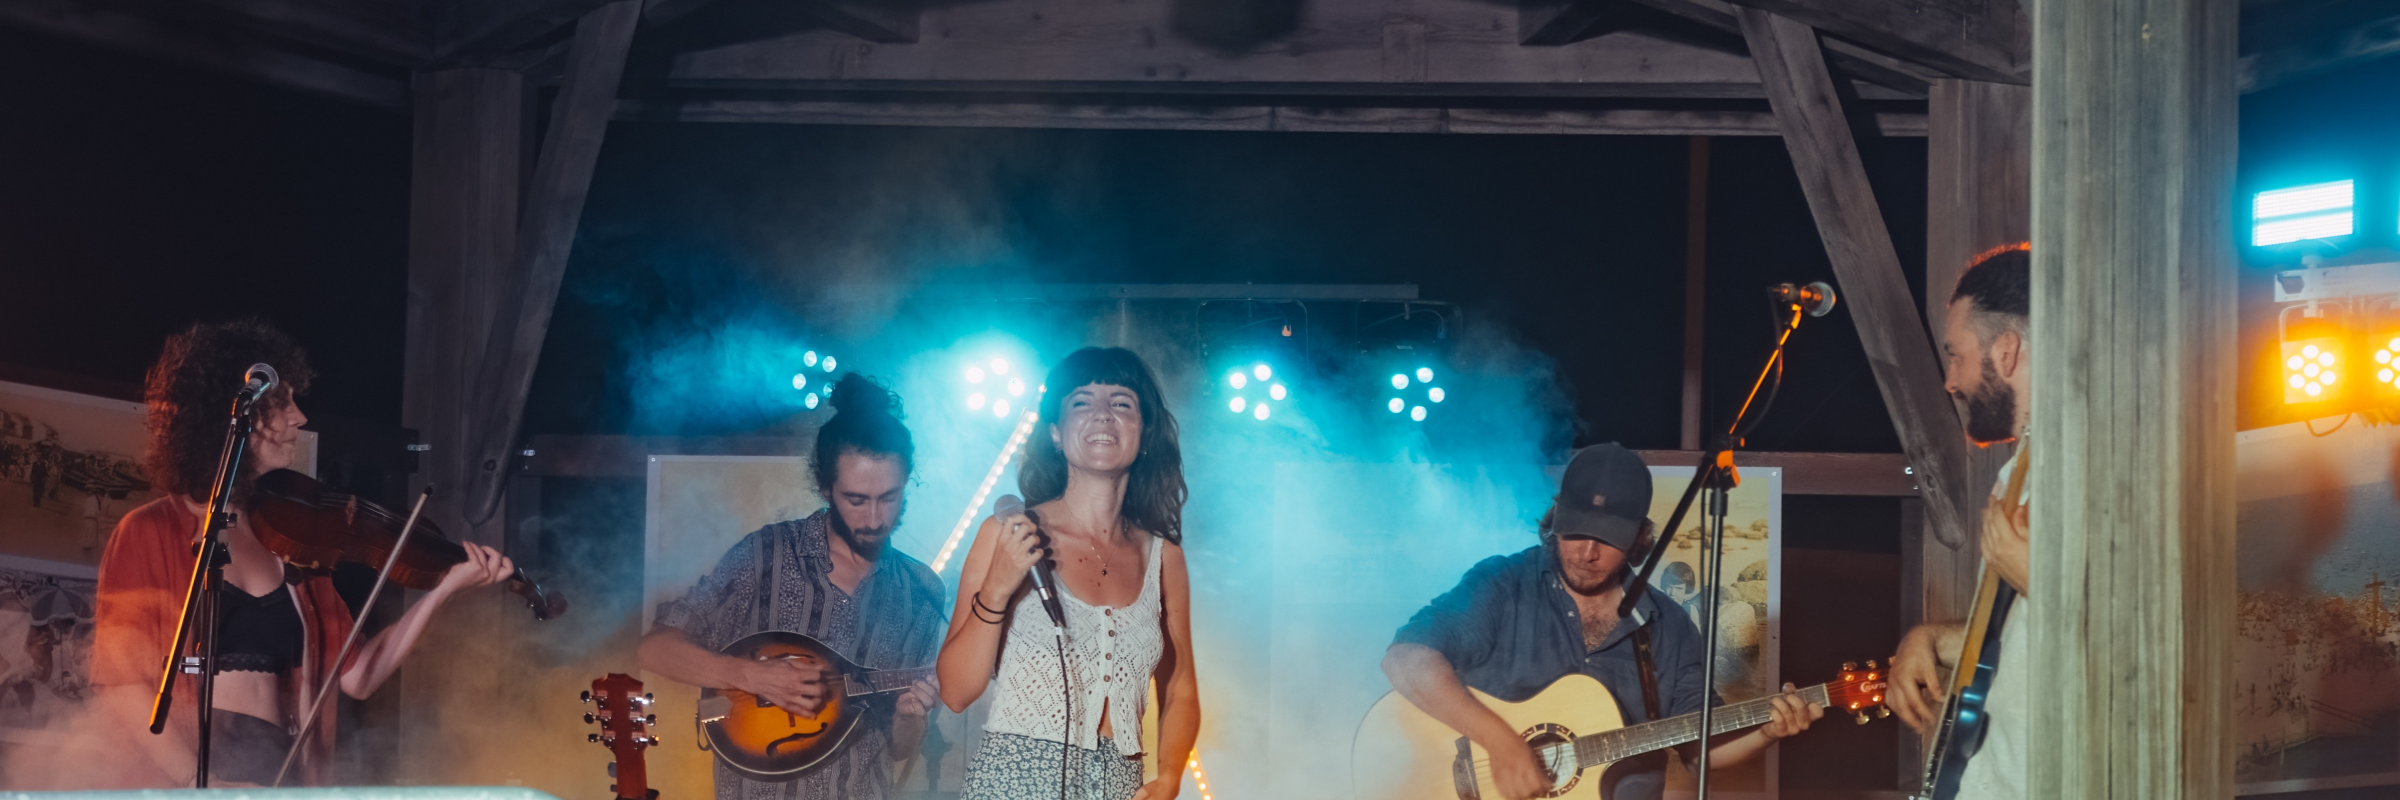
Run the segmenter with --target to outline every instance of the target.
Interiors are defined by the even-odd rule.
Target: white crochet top
[[[1104,701],[1118,753],[1128,756],[1141,754],[1141,720],[1146,708],[1147,686],[1164,652],[1159,539],[1149,536],[1143,589],[1128,606],[1113,608],[1087,605],[1061,586],[1061,601],[1066,621],[1065,668],[1071,684],[1062,686],[1060,658],[1050,622],[1035,592],[1026,591],[1013,608],[997,672],[996,697],[984,730],[1058,742],[1071,731],[1071,744],[1095,750]],[[1066,700],[1070,691],[1075,699],[1070,708]]]

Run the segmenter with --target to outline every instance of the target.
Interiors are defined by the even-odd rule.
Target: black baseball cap
[[[1651,503],[1653,487],[1650,469],[1637,455],[1616,443],[1605,443],[1577,449],[1567,466],[1554,505],[1551,531],[1557,535],[1593,538],[1629,553],[1634,548]]]

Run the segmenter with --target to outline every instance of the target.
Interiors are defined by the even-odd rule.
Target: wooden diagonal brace
[[[1919,482],[1937,538],[1954,548],[1964,541],[1974,514],[1980,514],[1979,492],[1966,485],[1968,443],[1943,383],[1943,376],[1875,198],[1815,31],[1805,24],[1746,6],[1736,12],[1847,304],[1851,310],[1882,395]]]
[[[613,112],[631,40],[640,19],[642,0],[619,0],[586,14],[578,23],[565,75],[531,182],[525,193],[515,261],[520,270],[498,307],[473,387],[476,397],[469,435],[475,444],[463,469],[469,477],[461,508],[467,519],[478,524],[492,518],[506,485],[504,467],[510,463],[525,406],[608,121]]]

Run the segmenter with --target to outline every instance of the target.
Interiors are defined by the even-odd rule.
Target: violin
[[[380,570],[390,557],[405,519],[354,495],[326,490],[313,478],[291,470],[279,469],[259,475],[246,512],[258,540],[281,559],[301,569],[329,569],[339,562],[360,563]],[[389,580],[413,590],[435,589],[448,569],[468,560],[465,549],[449,540],[431,521],[420,518],[397,560],[392,561]],[[537,620],[546,620],[564,613],[567,603],[561,595],[546,592],[520,568],[502,584],[509,591],[525,599]]]

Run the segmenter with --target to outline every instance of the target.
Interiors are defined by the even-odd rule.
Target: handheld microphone
[[[1801,286],[1790,283],[1781,283],[1769,288],[1768,292],[1776,302],[1800,306],[1810,317],[1821,317],[1830,312],[1838,300],[1832,286],[1820,281]]]
[[[1064,626],[1063,606],[1057,596],[1056,580],[1048,558],[1038,560],[1030,571],[1034,589],[1045,611],[1057,629],[1063,632]],[[1027,514],[1024,504],[1018,496],[1011,494],[1000,497],[995,503],[994,516],[1001,518]]]
[[[237,397],[238,402],[246,407],[262,398],[279,384],[279,375],[271,365],[262,362],[253,364],[246,370],[245,383]]]

